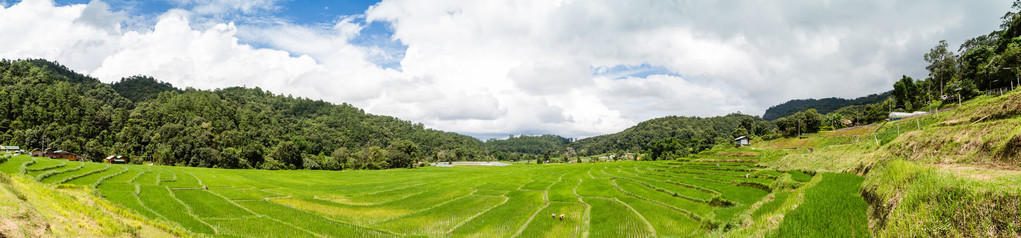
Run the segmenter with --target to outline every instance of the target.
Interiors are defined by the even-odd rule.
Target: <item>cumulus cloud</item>
[[[186,85],[201,88],[215,88],[239,85],[252,84],[272,88],[289,88],[289,86],[302,86],[302,75],[315,71],[318,66],[314,59],[306,55],[291,57],[286,51],[263,49],[254,49],[247,45],[238,44],[234,36],[237,29],[233,24],[219,24],[205,30],[194,30],[184,15],[173,13],[164,14],[151,32],[128,32],[119,40],[119,51],[106,57],[100,67],[91,74],[104,79],[118,78],[133,72],[170,80],[179,85]]]
[[[405,74],[429,74],[455,83],[456,88],[489,89],[503,101],[524,101],[514,96],[538,97],[565,109],[566,114],[575,117],[575,123],[559,124],[555,131],[578,131],[582,135],[612,132],[639,121],[666,115],[712,116],[736,112],[759,114],[767,107],[793,98],[841,96],[852,97],[889,90],[890,84],[902,74],[919,75],[924,73],[920,56],[939,39],[955,39],[959,41],[991,31],[997,24],[996,15],[1008,8],[1005,3],[946,2],[934,3],[871,1],[718,2],[684,1],[434,1],[393,0],[380,3],[366,11],[367,20],[392,23],[395,38],[408,46],[408,53],[402,63]],[[665,68],[669,73],[642,77],[604,78],[593,76],[590,69],[625,68],[639,65]],[[515,103],[506,103],[509,115],[534,113],[535,103],[517,109]],[[596,117],[618,127],[596,127]],[[508,94],[508,88],[520,90]]]
[[[59,7],[49,0],[24,0],[12,6],[0,5],[0,32],[12,33],[0,38],[0,58],[48,58],[108,82],[136,74],[150,75],[176,85],[208,89],[235,86],[257,86],[279,93],[353,104],[371,112],[423,123],[429,127],[481,136],[551,133],[580,137],[616,132],[645,120],[668,115],[709,116],[738,112],[760,114],[768,106],[795,98],[836,96],[851,97],[884,91],[902,74],[923,76],[922,54],[940,39],[958,42],[993,30],[1009,4],[989,1],[970,2],[866,1],[725,1],[497,0],[493,1],[417,0],[383,0],[359,15],[337,17],[337,21],[305,26],[278,20],[272,15],[285,1],[171,0],[178,8],[140,22],[137,15],[115,11],[101,1]],[[372,24],[381,24],[393,31],[390,39],[367,38],[363,31]],[[266,20],[230,22],[236,15]]]
[[[104,4],[79,5],[56,7],[49,1],[30,1],[21,2],[8,8],[0,9],[0,32],[5,32],[4,36],[0,38],[0,56],[7,58],[45,58],[59,61],[74,69],[95,69],[98,65],[97,61],[110,54],[116,50],[116,46],[110,43],[117,39],[121,33],[119,28],[102,21],[94,19],[98,15],[115,15],[105,10]]]
[[[120,23],[126,19],[127,19],[123,12],[112,12],[109,5],[105,2],[93,0],[94,1],[89,2],[83,10],[81,15],[75,22],[80,23],[84,23],[100,29],[104,29],[108,31],[117,32],[120,30]]]

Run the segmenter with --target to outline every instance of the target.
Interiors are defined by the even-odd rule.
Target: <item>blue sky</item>
[[[335,1],[285,0],[274,3],[269,9],[260,9],[250,12],[237,11],[224,13],[217,17],[225,21],[232,21],[238,24],[267,24],[260,21],[281,21],[293,24],[324,28],[329,26],[345,17],[362,15],[370,7],[380,1],[341,0]],[[125,0],[108,0],[107,2],[114,11],[122,11],[133,16],[139,16],[156,17],[172,9],[188,9],[196,7],[201,1],[179,0],[163,0],[147,1]],[[363,18],[357,18],[357,22],[366,26],[358,37],[350,41],[359,45],[375,45],[387,48],[396,55],[400,56],[405,47],[398,41],[391,40],[392,31],[385,22],[376,22],[366,23]],[[92,0],[54,0],[57,5],[87,4]],[[261,42],[249,39],[241,38],[242,42],[260,48],[273,48]],[[388,68],[399,68],[399,57],[397,61],[375,62],[381,66]]]
[[[325,1],[295,0],[286,0],[278,3],[276,9],[267,10],[265,13],[279,18],[286,19],[294,23],[301,24],[318,24],[336,21],[339,16],[363,14],[365,10],[380,1],[367,1],[347,0]],[[168,1],[164,0],[144,1],[120,0],[109,0],[108,2],[114,10],[130,11],[134,14],[143,14],[156,15],[161,14],[173,8],[188,8],[196,4],[189,1]],[[88,0],[54,0],[58,5],[85,4],[89,2]]]
[[[768,107],[794,98],[853,97],[888,91],[902,74],[921,79],[927,76],[922,56],[940,40],[946,40],[954,47],[968,39],[997,29],[1000,16],[1010,9],[1010,1],[909,0],[848,0],[828,1],[808,0],[733,2],[729,1],[595,0],[578,1],[560,0],[527,1],[511,0],[460,1],[402,0],[362,1],[246,0],[174,0],[152,1],[120,0],[42,0],[0,1],[0,53],[0,58],[46,58],[109,83],[131,75],[148,75],[180,87],[211,89],[243,85],[279,93],[354,105],[370,112],[422,123],[428,127],[486,138],[517,134],[555,134],[571,137],[584,137],[617,132],[645,120],[671,115],[708,117],[738,112],[759,116]]]

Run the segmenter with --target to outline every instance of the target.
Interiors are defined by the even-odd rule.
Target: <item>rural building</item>
[[[55,151],[52,149],[48,148],[46,149],[33,149],[31,152],[31,156],[36,157],[49,157],[46,155],[51,154]]]
[[[47,153],[46,156],[47,157],[54,159],[66,159],[70,161],[84,161],[85,157],[69,152],[61,150],[57,150],[52,153]]]
[[[917,111],[912,113],[898,112],[891,112],[889,115],[890,121],[894,121],[907,118],[924,115],[928,114],[928,112]]]
[[[849,126],[853,124],[854,123],[850,120],[842,120],[844,121],[840,122],[846,126]]]
[[[117,155],[113,155],[115,156],[110,156],[106,157],[103,161],[104,163],[117,164],[125,164],[129,161],[128,160],[126,156]]]
[[[21,148],[18,146],[9,146],[3,145],[1,146],[0,147],[0,151],[10,153],[14,153],[21,152]]]
[[[741,136],[734,139],[734,141],[735,145],[740,147],[741,146],[749,146],[751,141],[751,140],[749,137],[745,136]]]

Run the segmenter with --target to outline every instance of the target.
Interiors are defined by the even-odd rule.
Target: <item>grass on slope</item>
[[[1016,237],[1021,235],[1021,171],[986,171],[979,173],[962,174],[957,169],[944,169],[902,160],[891,160],[879,166],[868,176],[863,185],[864,195],[870,206],[871,223],[879,236],[923,237],[972,236],[976,237],[989,236]]]
[[[821,182],[808,189],[805,194],[804,203],[794,210],[786,215],[778,230],[774,233],[775,237],[831,237],[836,235],[848,237],[867,237],[871,236],[868,230],[867,205],[858,192],[864,178],[851,174],[824,173]]]
[[[48,236],[67,237],[94,237],[135,236],[149,237],[154,236],[179,236],[188,234],[179,228],[157,221],[142,218],[128,211],[120,209],[93,195],[88,188],[72,186],[56,186],[40,183],[22,175],[0,174],[0,225],[0,234],[10,237],[44,237]]]

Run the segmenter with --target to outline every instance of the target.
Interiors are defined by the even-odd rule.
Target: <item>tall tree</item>
[[[276,160],[295,167],[296,168],[302,168],[303,163],[303,159],[301,154],[296,144],[291,141],[284,141],[279,143],[273,152],[272,157]]]
[[[925,54],[923,58],[929,65],[925,67],[929,72],[930,77],[939,82],[938,86],[940,96],[945,95],[945,84],[951,80],[957,72],[956,56],[952,51],[948,50],[948,44],[946,40],[942,40],[929,51],[931,52]]]
[[[999,67],[999,65],[993,64],[996,57],[992,43],[987,39],[992,37],[980,36],[967,41],[961,47],[959,62],[960,74],[960,78],[974,83],[982,89],[988,89],[992,87],[993,79],[997,76],[1003,76],[996,74],[998,70],[992,70]]]
[[[387,149],[387,156],[390,167],[395,168],[409,168],[418,160],[419,148],[415,143],[407,140],[397,140],[392,142]]]
[[[910,77],[903,75],[901,79],[894,84],[894,90],[892,95],[896,101],[898,107],[903,107],[904,109],[909,111],[914,109],[915,105],[918,92],[914,80]]]

